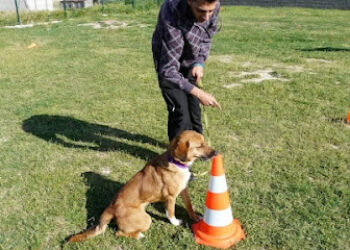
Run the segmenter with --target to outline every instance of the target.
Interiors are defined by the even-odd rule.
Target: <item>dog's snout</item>
[[[209,158],[211,158],[217,155],[218,155],[219,152],[215,150],[213,150],[209,156]]]
[[[200,157],[202,161],[203,160],[208,160],[212,158],[217,155],[218,155],[219,152],[213,149],[210,149],[210,150],[205,153],[205,154]]]

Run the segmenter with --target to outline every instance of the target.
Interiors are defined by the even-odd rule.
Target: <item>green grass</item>
[[[60,23],[21,29],[0,28],[0,237],[0,249],[184,249],[207,249],[194,243],[189,220],[181,200],[177,204],[177,216],[186,220],[184,225],[175,227],[168,223],[161,205],[148,206],[154,222],[141,241],[114,237],[115,227],[112,223],[105,234],[80,244],[63,244],[66,237],[93,224],[119,188],[153,156],[164,151],[164,146],[167,142],[166,109],[154,74],[150,42],[158,11],[155,6],[141,10],[122,5],[107,5],[104,17],[98,8],[68,13],[68,18]],[[211,143],[223,156],[233,213],[243,225],[248,238],[236,245],[238,249],[350,249],[350,170],[350,128],[343,122],[350,108],[350,48],[349,11],[282,8],[225,7],[221,13],[222,30],[214,39],[211,54],[206,64],[203,83],[208,91],[216,96],[224,110],[207,109]],[[203,212],[208,176],[204,175],[189,185],[192,200],[199,213]],[[100,20],[118,20],[128,23],[128,28],[110,29],[97,29],[77,25]],[[259,83],[248,83],[257,76],[256,70],[271,69],[273,75],[289,81],[270,80]],[[22,18],[23,22],[45,22],[48,15],[41,13]],[[14,15],[1,16],[0,21],[1,26],[17,23]],[[193,168],[194,173],[201,173],[209,169],[209,163],[196,163]],[[62,20],[63,12],[50,13],[50,20]],[[238,77],[240,72],[253,72],[252,76]],[[224,88],[231,83],[240,83],[240,87]],[[33,43],[37,44],[35,48],[27,48]]]

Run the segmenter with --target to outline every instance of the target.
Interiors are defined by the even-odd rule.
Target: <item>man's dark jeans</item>
[[[162,93],[164,99],[166,103],[168,112],[168,136],[170,141],[178,134],[184,130],[193,130],[199,133],[202,133],[201,113],[200,102],[196,97],[182,90],[176,86],[172,83],[164,80],[161,80],[159,83]],[[188,78],[191,83],[194,83],[194,79],[192,76],[190,69],[189,72],[183,71]]]

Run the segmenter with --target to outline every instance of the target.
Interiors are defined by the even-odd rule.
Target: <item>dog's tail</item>
[[[102,214],[100,218],[99,224],[96,225],[80,233],[74,235],[70,237],[67,241],[70,242],[80,242],[92,237],[96,236],[100,234],[104,233],[108,224],[113,218],[114,216],[112,212],[108,207]]]

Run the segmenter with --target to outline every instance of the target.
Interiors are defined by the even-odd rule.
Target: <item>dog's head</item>
[[[217,151],[208,146],[204,140],[204,137],[200,134],[194,131],[189,130],[185,130],[175,137],[170,143],[168,149],[169,154],[176,160],[186,165],[191,163],[198,159],[206,160],[211,158],[216,155],[217,155]]]

